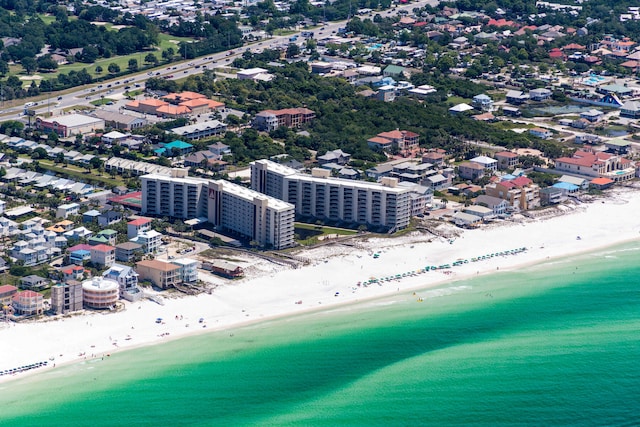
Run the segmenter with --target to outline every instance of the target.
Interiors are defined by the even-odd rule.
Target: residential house
[[[608,140],[604,142],[607,152],[616,154],[620,155],[627,154],[631,146],[631,142],[624,139],[618,138]]]
[[[89,271],[83,267],[78,265],[71,265],[61,269],[62,279],[65,283],[72,280],[75,281],[82,281],[85,277],[85,273]]]
[[[73,240],[86,239],[93,235],[93,232],[84,227],[78,227],[76,228],[63,233],[63,236],[67,238],[69,241]]]
[[[91,258],[91,253],[89,249],[77,249],[69,251],[69,262],[79,266],[83,265],[84,261],[89,261]],[[85,245],[89,247],[91,245]]]
[[[595,178],[590,182],[590,186],[596,189],[600,190],[604,190],[610,188],[615,182],[614,180],[607,178]]]
[[[0,309],[4,309],[6,307],[11,305],[12,299],[14,295],[18,292],[18,288],[14,286],[10,285],[0,285]]]
[[[243,271],[242,267],[238,265],[224,260],[218,259],[214,259],[204,264],[203,263],[203,268],[211,271],[216,274],[229,278],[238,278],[243,276]]]
[[[99,266],[109,267],[114,264],[115,260],[115,247],[108,245],[102,244],[98,244],[100,245],[93,246],[89,249],[91,254],[91,260],[92,264]]]
[[[176,265],[180,267],[180,270],[178,272],[179,278],[179,282],[190,284],[195,284],[198,279],[197,266],[198,268],[198,261],[192,259],[186,258],[181,258],[170,261],[171,263]]]
[[[562,175],[558,180],[558,182],[562,182],[571,184],[577,186],[583,190],[587,190],[589,187],[589,179],[570,175]]]
[[[24,277],[20,278],[20,287],[24,289],[37,290],[41,290],[47,287],[50,283],[49,279],[44,278],[36,275],[29,275]]]
[[[496,215],[493,213],[493,209],[484,206],[478,205],[471,205],[463,208],[462,212],[480,217],[483,220],[487,220],[491,219]]]
[[[378,100],[384,102],[392,102],[395,100],[397,93],[397,87],[393,85],[384,85],[379,87],[374,97]]]
[[[529,95],[522,92],[523,91],[509,90],[506,95],[506,102],[515,105],[519,105],[529,100]]]
[[[109,269],[102,274],[103,278],[116,281],[119,285],[119,293],[121,297],[130,301],[134,301],[138,300],[143,296],[138,286],[138,273],[131,267],[115,263],[109,268]]]
[[[580,189],[580,187],[574,184],[569,183],[565,182],[556,182],[552,187],[556,188],[561,190],[563,195],[567,196],[573,194],[577,193]]]
[[[541,206],[547,206],[561,203],[566,200],[566,196],[561,189],[554,186],[550,186],[540,190],[540,198]]]
[[[115,230],[107,229],[99,232],[94,236],[90,237],[87,241],[91,246],[95,246],[99,244],[115,245],[117,236],[117,232]]]
[[[455,212],[451,217],[452,221],[456,225],[460,227],[473,227],[477,225],[483,221],[481,217],[463,212]]]
[[[351,155],[338,149],[332,151],[328,151],[323,155],[317,157],[317,160],[320,165],[323,165],[329,163],[335,163],[339,165],[346,165],[350,161]]]
[[[162,234],[154,230],[146,230],[138,233],[136,237],[129,239],[133,242],[138,244],[142,246],[144,253],[156,253],[159,249],[162,244]]]
[[[469,162],[462,162],[458,167],[458,172],[459,176],[463,179],[470,180],[474,181],[484,177],[485,171],[484,167],[477,163]]]
[[[505,116],[516,117],[520,117],[522,113],[521,112],[518,108],[514,107],[506,106],[502,106],[502,111]]]
[[[59,205],[56,211],[56,218],[67,218],[71,215],[78,215],[80,206],[78,203],[71,203],[67,204]]]
[[[384,132],[379,133],[376,137],[370,138],[367,142],[370,147],[384,150],[392,148],[397,148],[402,151],[405,150],[410,150],[418,147],[419,141],[419,134],[410,131],[397,129],[392,131]]]
[[[53,225],[46,228],[47,231],[49,231],[53,232],[57,234],[62,234],[69,231],[73,228],[74,222],[69,220],[65,220],[57,222]]]
[[[484,94],[480,94],[473,97],[472,101],[472,105],[475,109],[488,112],[493,111],[494,108],[493,101],[488,95]]]
[[[144,260],[136,263],[136,271],[139,275],[139,280],[148,280],[154,285],[163,289],[173,287],[180,281],[180,273],[181,267],[177,265],[170,263],[157,260]]]
[[[503,199],[507,201],[514,209],[523,211],[540,206],[539,190],[539,186],[525,176],[520,177],[510,180],[489,184],[484,188],[487,195]]]
[[[597,122],[603,118],[604,114],[605,113],[601,111],[596,109],[591,109],[587,111],[585,111],[580,113],[580,118],[588,120],[591,124]]]
[[[125,140],[130,136],[128,135],[115,130],[102,135],[101,140],[104,144],[111,145],[117,144]]]
[[[44,311],[44,300],[43,295],[40,294],[31,290],[25,290],[15,294],[12,299],[12,306],[16,315],[33,316],[43,315]]]
[[[515,168],[519,162],[519,156],[515,153],[508,151],[502,151],[494,154],[495,158],[497,162],[498,169],[502,170]]]
[[[533,89],[529,91],[529,97],[531,100],[540,102],[549,99],[552,95],[552,91],[548,89],[544,88],[539,88],[537,89]]]
[[[480,165],[486,170],[492,171],[496,171],[498,162],[497,160],[486,156],[477,156],[470,160],[470,162],[475,163]]]
[[[126,262],[131,262],[137,254],[143,254],[144,252],[142,245],[131,241],[122,243],[116,245],[115,256],[117,261]]]
[[[475,200],[475,205],[485,206],[492,210],[494,216],[504,216],[507,212],[508,206],[509,206],[507,201],[503,199],[486,195],[479,195]]]
[[[455,115],[463,113],[468,111],[473,110],[473,107],[465,103],[461,103],[452,107],[448,110],[450,113]]]
[[[539,138],[546,139],[550,138],[554,135],[553,134],[550,130],[543,128],[538,127],[534,127],[534,128],[529,129],[529,133]]]
[[[431,151],[422,155],[422,162],[425,163],[429,163],[435,166],[440,166],[444,164],[444,162],[445,154],[441,152],[435,151]]]
[[[629,159],[609,153],[579,150],[574,153],[572,157],[562,157],[555,160],[555,169],[560,172],[582,176],[591,177],[602,177],[611,179],[617,182],[627,181],[635,177],[635,167]]]
[[[122,213],[117,211],[109,210],[98,216],[98,224],[103,227],[106,227],[117,223],[121,221],[123,217]]]
[[[99,215],[100,216],[101,215],[100,211],[93,209],[95,210],[90,210],[83,213],[82,216],[82,222],[85,223],[97,223]]]
[[[635,119],[640,118],[640,101],[626,101],[622,106],[620,112],[620,116]]]
[[[136,237],[139,232],[150,230],[151,226],[151,219],[147,218],[138,218],[128,222],[127,225],[127,237],[130,239]]]

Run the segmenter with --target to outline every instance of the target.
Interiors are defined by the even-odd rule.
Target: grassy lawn
[[[100,98],[102,99],[97,99],[89,102],[92,103],[90,104],[97,106],[105,105],[111,102],[114,102],[114,100],[109,98]]]
[[[303,245],[309,245],[317,243],[320,241],[319,237],[332,235],[345,236],[358,234],[356,230],[346,229],[303,223],[295,223],[294,232],[299,238],[298,242]]]
[[[176,37],[166,34],[161,33],[159,36],[159,45],[154,49],[122,56],[118,56],[100,59],[91,64],[76,62],[78,63],[61,65],[58,69],[58,73],[67,73],[73,70],[80,71],[84,68],[93,77],[99,77],[108,76],[108,68],[109,64],[114,63],[118,65],[123,73],[128,69],[128,63],[130,59],[136,59],[138,62],[138,68],[141,69],[149,64],[144,63],[144,57],[149,53],[155,54],[159,61],[162,61],[162,51],[172,47],[177,55],[179,54],[178,49],[178,43],[182,41],[192,41],[195,39],[184,37]],[[15,74],[22,72],[22,66],[16,65],[13,70],[10,67],[10,73]],[[50,78],[56,75],[55,73],[41,75],[44,78]],[[103,69],[102,73],[96,73],[95,68],[99,65]],[[108,24],[107,29],[111,28]]]
[[[89,182],[95,185],[101,185],[110,188],[117,186],[124,185],[124,180],[119,177],[113,178],[108,174],[106,172],[101,174],[96,170],[86,171],[88,170],[72,165],[67,165],[66,167],[58,166],[51,160],[39,160],[40,166],[45,169],[64,176],[66,177],[75,179],[79,181]]]
[[[195,40],[193,38],[185,37],[178,37],[163,33],[160,33],[158,37],[159,42],[159,46],[158,46],[160,50],[165,50],[170,47],[174,48],[177,54],[178,46],[179,42],[190,42]],[[158,59],[161,59],[160,55]],[[161,53],[159,51],[158,55]]]
[[[294,30],[284,29],[277,29],[279,30],[274,30],[273,33],[274,36],[284,36],[294,34],[295,34],[299,31]]]
[[[462,103],[466,103],[470,104],[471,100],[457,96],[452,96],[447,98],[447,103],[449,103],[452,105],[456,105]]]

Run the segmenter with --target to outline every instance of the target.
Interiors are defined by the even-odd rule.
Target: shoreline
[[[120,351],[144,347],[204,333],[239,328],[253,324],[363,303],[397,294],[425,291],[449,283],[498,272],[511,271],[552,260],[581,254],[635,241],[640,237],[640,222],[633,221],[634,213],[640,206],[637,189],[615,190],[610,197],[592,202],[564,215],[543,219],[528,220],[523,223],[509,223],[483,229],[465,230],[450,243],[447,239],[415,234],[394,238],[372,238],[362,244],[363,248],[329,245],[303,252],[314,263],[299,269],[279,269],[267,264],[271,271],[262,271],[250,277],[218,287],[214,293],[165,299],[164,307],[148,300],[125,304],[126,310],[116,313],[90,313],[70,316],[58,320],[13,324],[0,329],[0,339],[9,351],[0,353],[0,371],[47,360],[48,366],[13,375],[0,376],[0,384],[17,380],[61,366],[109,355]],[[372,277],[387,277],[403,272],[415,271],[428,265],[440,265],[467,258],[468,263],[448,269],[449,273],[438,270],[364,287],[355,284]],[[525,246],[528,251],[515,255],[500,256],[477,262],[470,261],[472,257],[514,249]],[[380,254],[378,259],[371,257],[371,252]],[[155,323],[156,318],[163,318],[162,324]]]

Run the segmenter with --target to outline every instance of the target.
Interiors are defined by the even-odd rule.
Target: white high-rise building
[[[204,179],[188,177],[188,169],[172,169],[171,176],[156,174],[145,175],[141,177],[142,187],[142,214],[154,215],[185,219],[203,218],[207,217],[206,188],[209,181]]]
[[[239,234],[244,237],[256,242],[261,246],[267,246],[279,249],[294,246],[294,226],[295,210],[293,205],[230,182],[222,180],[208,182],[208,221],[216,226]]]
[[[312,175],[302,174],[295,170],[268,160],[259,160],[251,163],[251,185],[252,189],[295,205],[297,215],[303,218],[316,219],[325,219],[381,227],[391,230],[398,230],[406,227],[409,223],[411,202],[409,196],[409,189],[396,186],[398,181],[393,178],[384,178],[380,184],[346,179],[331,178],[328,170],[314,169]]]
[[[258,245],[278,249],[294,246],[294,229],[295,209],[293,205],[230,182],[222,180],[215,181],[188,177],[185,170],[174,169],[172,176],[153,174],[142,176],[142,213],[146,214],[186,219],[205,218],[216,227],[230,231],[250,240],[255,241]]]

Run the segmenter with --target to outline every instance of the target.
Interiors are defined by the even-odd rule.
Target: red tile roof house
[[[62,270],[63,277],[63,281],[66,282],[69,280],[75,280],[79,281],[83,279],[85,270],[82,266],[71,266],[67,268]]]
[[[91,247],[91,260],[92,264],[102,266],[108,267],[112,266],[115,262],[115,247],[102,244]]]
[[[507,201],[512,206],[521,210],[526,210],[540,206],[539,186],[526,177],[522,176],[515,179],[489,184],[485,187],[485,191],[488,196],[496,197]]]
[[[410,150],[418,147],[419,141],[419,135],[410,131],[396,129],[392,131],[379,133],[376,137],[370,138],[367,142],[371,148],[387,149],[395,146],[400,150]]]
[[[494,156],[498,163],[498,169],[503,170],[513,168],[515,168],[519,162],[519,156],[515,153],[508,151],[496,152]]]
[[[42,315],[44,311],[43,304],[43,295],[31,290],[26,290],[19,292],[13,296],[12,305],[17,315],[24,315],[29,316]]]
[[[127,237],[130,239],[134,238],[141,232],[146,231],[150,229],[152,220],[147,218],[138,218],[127,223]]]
[[[626,181],[635,178],[635,167],[629,159],[619,156],[602,152],[593,152],[577,150],[572,157],[562,157],[555,160],[555,168],[557,171],[564,172],[581,176],[610,178],[616,182]]]
[[[0,310],[7,306],[11,305],[12,297],[18,292],[18,288],[14,286],[10,285],[2,285],[0,288]]]

